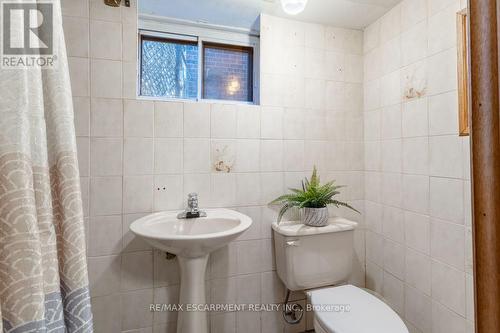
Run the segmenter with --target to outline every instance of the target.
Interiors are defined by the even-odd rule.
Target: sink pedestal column
[[[208,311],[187,311],[186,306],[193,305],[197,306],[206,304],[205,280],[205,273],[209,254],[204,256],[194,258],[178,257],[180,269],[180,297],[179,302],[184,305],[183,311],[178,311],[177,329],[177,333],[208,333]]]

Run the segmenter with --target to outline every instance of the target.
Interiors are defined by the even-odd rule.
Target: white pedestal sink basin
[[[205,272],[209,253],[228,244],[249,228],[252,222],[251,218],[238,212],[226,209],[208,209],[206,217],[187,219],[177,219],[178,211],[171,211],[155,213],[136,220],[131,224],[130,228],[133,233],[143,238],[151,245],[157,249],[177,255],[180,268],[181,283],[180,292],[180,304],[206,305],[205,288]],[[208,313],[204,311],[187,311],[178,312],[177,333],[208,333]]]

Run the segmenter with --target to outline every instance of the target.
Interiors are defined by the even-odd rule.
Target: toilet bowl
[[[316,333],[408,333],[406,326],[398,315],[385,303],[373,295],[362,289],[351,285],[344,285],[342,286],[319,289],[307,292],[311,306],[314,312],[314,327]]]
[[[314,325],[316,333],[409,333],[400,317],[384,302],[371,293],[352,285],[344,285],[351,275],[354,247],[353,235],[358,223],[339,217],[329,218],[328,226],[321,227],[312,227],[304,225],[297,221],[291,221],[273,224],[277,273],[289,291],[305,291],[310,299],[310,303],[314,316]]]

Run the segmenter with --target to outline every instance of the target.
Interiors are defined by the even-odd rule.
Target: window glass
[[[252,48],[211,44],[204,43],[203,48],[203,98],[208,99],[215,99],[253,102],[253,84],[252,80],[253,72],[252,66],[253,62],[253,52]]]
[[[197,43],[143,36],[141,42],[141,76],[140,95],[147,96],[193,99],[197,98],[198,84],[198,47]]]

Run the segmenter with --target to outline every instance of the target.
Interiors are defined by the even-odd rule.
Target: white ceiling
[[[292,16],[286,14],[281,10],[280,0],[139,0],[139,9],[140,13],[171,17],[193,21],[200,21],[208,23],[258,30],[258,15],[262,13],[294,19],[302,21],[318,23],[342,27],[360,29],[366,27],[402,0],[309,0],[306,9],[298,15]]]

